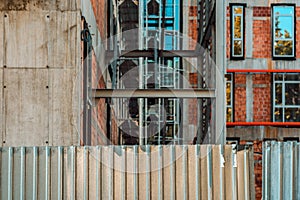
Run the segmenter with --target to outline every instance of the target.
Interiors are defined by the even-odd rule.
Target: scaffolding
[[[120,31],[113,39],[106,57],[109,61],[109,67],[112,78],[111,88],[101,89],[95,89],[93,93],[95,99],[106,98],[112,100],[115,113],[118,123],[118,130],[119,144],[137,144],[141,145],[150,144],[176,144],[199,143],[216,143],[216,108],[216,81],[218,73],[208,51],[196,45],[193,49],[184,47],[185,36],[181,34],[183,27],[182,23],[184,2],[180,0],[143,0],[139,1],[127,0],[117,0],[114,9],[118,17],[120,28],[113,28]],[[195,73],[197,77],[196,84],[191,82],[190,78]],[[188,114],[193,112],[197,113],[196,120]],[[186,138],[185,134],[192,134],[193,138]],[[193,125],[189,124],[192,120],[196,121]],[[197,63],[194,67],[192,63]],[[207,70],[208,66],[212,68]]]

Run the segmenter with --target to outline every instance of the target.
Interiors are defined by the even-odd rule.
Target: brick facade
[[[253,58],[271,58],[271,23],[270,19],[265,19],[267,20],[253,20]]]
[[[254,97],[253,104],[253,121],[256,122],[267,122],[271,121],[271,106],[272,102],[271,97],[271,75],[269,74],[254,74],[253,77],[253,99]]]
[[[251,120],[250,122],[272,122],[272,73],[267,70],[287,69],[292,70],[299,69],[300,65],[300,19],[300,7],[296,7],[296,14],[295,19],[296,27],[295,31],[296,41],[295,45],[296,49],[296,60],[290,61],[277,61],[272,59],[272,31],[271,26],[272,20],[270,3],[261,2],[256,7],[252,1],[242,1],[241,3],[246,3],[245,12],[245,60],[238,61],[230,60],[230,27],[230,6],[227,7],[227,22],[226,20],[227,30],[226,35],[227,41],[226,45],[227,51],[227,68],[234,72],[233,87],[234,85],[234,122],[245,122]],[[239,144],[244,144],[248,141],[253,143],[254,159],[255,187],[256,199],[262,199],[262,139],[267,138],[276,138],[279,140],[287,136],[292,137],[294,136],[299,137],[299,128],[291,128],[271,126],[237,126],[227,128],[227,137],[238,137],[242,140]],[[262,72],[254,72],[250,70],[262,70]],[[284,1],[277,1],[277,3],[287,3]],[[242,72],[237,72],[240,70],[245,70]],[[252,80],[248,81],[251,76]],[[253,102],[253,105],[248,104]]]

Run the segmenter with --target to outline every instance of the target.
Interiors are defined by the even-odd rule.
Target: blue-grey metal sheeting
[[[254,199],[254,193],[251,189],[253,169],[252,149],[247,149],[237,152],[231,146],[209,145],[196,145],[194,146],[106,146],[84,147],[20,147],[16,148],[10,147],[0,148],[0,198],[4,200],[19,199],[76,199],[80,200],[91,199],[167,199]]]
[[[269,141],[263,143],[263,199],[300,199],[300,143],[289,141],[291,142],[283,142]]]

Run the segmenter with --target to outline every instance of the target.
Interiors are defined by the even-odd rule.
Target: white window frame
[[[244,39],[244,30],[245,18],[244,20],[245,12],[245,4],[231,4],[230,7],[231,16],[230,14],[231,32],[231,59],[244,59]],[[237,17],[240,16],[241,18],[241,38],[234,38],[234,28],[235,30],[234,21],[235,17]],[[241,53],[240,55],[236,54],[234,54],[234,42],[237,41],[241,41]],[[242,13],[240,14],[235,14],[234,11],[235,8],[242,8]]]
[[[295,12],[296,12],[294,4],[272,4],[272,55],[273,59],[285,59],[290,58],[294,59],[295,57],[295,43],[296,45],[295,38],[295,16]],[[292,21],[292,30],[291,37],[293,38],[284,38],[276,39],[275,34],[275,27],[276,17],[291,17]],[[276,55],[275,52],[275,42],[277,41],[292,41],[292,55]],[[292,7],[293,9],[293,13],[291,14],[276,14],[274,11],[275,8],[279,8],[277,7]]]
[[[230,80],[226,79],[226,88],[227,90],[227,85],[229,82],[230,86],[230,96],[231,102],[230,100],[230,105],[227,105],[227,101],[226,104],[226,120],[228,123],[227,118],[227,109],[230,108],[231,108],[232,112],[231,113],[231,121],[228,122],[233,122],[234,118],[233,117],[234,113],[233,106],[233,73],[227,73],[226,76],[228,75],[230,76]],[[227,100],[227,97],[226,98]]]
[[[300,80],[298,81],[292,81],[290,80],[286,81],[285,79],[285,75],[299,74],[297,73],[274,73],[273,76],[273,110],[272,114],[273,122],[276,122],[275,117],[275,109],[278,108],[282,108],[282,114],[281,112],[282,117],[282,121],[280,122],[286,122],[285,117],[285,108],[300,108],[300,104],[298,105],[286,105],[285,92],[285,85],[288,84],[300,84]],[[282,96],[281,98],[282,102],[283,103],[275,105],[276,91],[276,84],[282,84]],[[279,74],[282,74],[283,76],[282,80],[275,80],[275,76]]]

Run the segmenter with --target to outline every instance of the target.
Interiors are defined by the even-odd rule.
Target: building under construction
[[[254,197],[253,187],[249,187],[253,181],[253,164],[251,147],[246,147],[239,151],[236,146],[224,145],[226,132],[225,115],[225,86],[224,82],[225,62],[225,5],[219,0],[191,1],[179,0],[110,0],[38,1],[6,0],[0,2],[0,70],[0,106],[0,131],[0,199],[188,199],[209,199],[218,198],[239,199],[249,199]],[[188,144],[211,144],[201,146]]]
[[[224,41],[223,36],[218,36],[216,29],[216,8],[214,2],[182,1],[178,0],[146,1],[140,1],[124,0],[107,2],[106,38],[95,47],[93,43],[93,31],[90,27],[91,23],[88,18],[83,16],[83,25],[84,29],[82,33],[83,61],[83,129],[82,134],[83,144],[124,144],[128,145],[163,144],[224,143],[223,102],[223,90],[216,90],[217,86],[223,88],[223,67],[217,67],[216,60],[222,62],[224,57],[223,52],[216,52],[216,39]],[[101,54],[103,59],[98,59],[97,54]],[[93,64],[93,60],[98,62]],[[216,123],[217,119],[221,123]]]
[[[121,0],[107,1],[41,2],[31,1],[16,1],[4,1],[0,3],[0,9],[3,16],[0,26],[3,31],[0,37],[1,47],[0,52],[1,82],[3,86],[1,104],[1,137],[1,146],[85,145],[116,144],[169,144],[224,143],[225,136],[223,80],[225,51],[216,51],[225,44],[224,23],[216,15],[224,13],[224,6],[217,7],[215,1],[154,0],[148,1]]]

